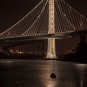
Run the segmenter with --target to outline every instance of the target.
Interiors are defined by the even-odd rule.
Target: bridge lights
[[[48,34],[53,33],[55,33],[55,24],[54,11],[54,0],[49,0],[49,23]],[[48,45],[47,58],[51,58],[52,59],[57,58],[56,54],[55,45],[55,38],[49,38],[48,41]]]

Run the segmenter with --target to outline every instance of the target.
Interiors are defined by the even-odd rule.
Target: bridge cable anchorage
[[[33,35],[33,36],[37,34],[38,28],[40,24],[40,21],[39,21],[39,23],[38,23],[38,20],[40,20],[42,15],[43,16],[46,7],[48,2],[48,0],[46,2],[43,8],[42,9],[41,13],[38,15],[37,19],[34,22],[27,31],[25,31],[21,36],[21,37],[24,37],[25,36]],[[33,30],[34,28],[33,27],[35,27],[36,30]],[[35,24],[38,25],[35,27]],[[35,32],[36,31],[36,33]],[[37,24],[38,23],[38,24]],[[37,27],[37,28],[36,28]]]

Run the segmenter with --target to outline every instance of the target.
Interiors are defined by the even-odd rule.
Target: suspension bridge
[[[63,0],[41,0],[35,7],[35,8],[31,10],[31,11],[15,24],[13,26],[1,33],[0,34],[0,43],[1,45],[10,43],[10,45],[13,44],[17,44],[17,41],[19,44],[24,43],[28,41],[33,40],[48,39],[48,43],[47,52],[46,58],[57,58],[56,53],[55,38],[60,39],[72,36],[85,34],[86,37],[87,24],[87,20],[84,16],[80,14],[74,9],[70,6]]]

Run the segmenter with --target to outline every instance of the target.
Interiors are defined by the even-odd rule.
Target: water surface
[[[86,81],[87,75],[87,64],[81,64],[69,62],[65,62],[53,60],[0,60],[0,87],[87,87],[87,79]],[[50,78],[50,75],[53,71],[56,74],[57,78],[55,79]]]

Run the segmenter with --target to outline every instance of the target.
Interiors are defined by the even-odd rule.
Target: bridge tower
[[[55,21],[54,8],[54,0],[49,0],[49,21],[48,34],[55,33]],[[48,58],[52,59],[57,58],[56,54],[55,43],[55,38],[48,38],[48,44],[47,57]]]

